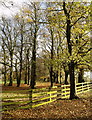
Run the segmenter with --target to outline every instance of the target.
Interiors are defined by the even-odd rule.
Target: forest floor
[[[13,86],[3,86],[2,84],[2,91],[9,91],[13,90],[11,91],[18,90],[25,90],[30,89],[30,86],[26,84],[21,84],[20,87],[16,87],[16,84],[13,84]],[[36,88],[40,88],[49,87],[50,86],[50,82],[37,82],[36,87]]]
[[[21,109],[13,110],[3,111],[2,114],[2,119],[0,120],[92,120],[92,96],[89,91],[88,93],[83,94],[79,95],[80,98],[79,99],[71,100],[58,100],[54,102],[41,106],[31,109]],[[19,87],[2,87],[2,90],[7,90],[11,91],[9,90],[19,90],[17,89],[21,90],[25,89],[29,89],[28,86],[25,85],[24,87],[22,84],[22,86],[18,88]]]

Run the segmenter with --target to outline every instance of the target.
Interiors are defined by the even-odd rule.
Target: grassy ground
[[[82,98],[87,99],[88,98],[92,98],[92,90],[90,90],[90,91],[86,93],[86,92],[82,94],[79,94],[79,97]]]

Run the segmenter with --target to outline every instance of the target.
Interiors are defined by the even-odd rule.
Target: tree
[[[30,80],[30,59],[29,59],[31,55],[30,55],[32,43],[31,37],[32,39],[31,31],[32,33],[31,28],[30,24],[29,26],[29,21],[26,20],[25,14],[26,14],[24,10],[25,9],[20,10],[22,11],[20,15],[20,13],[15,15],[15,19],[17,26],[19,30],[18,33],[19,39],[17,41],[17,45],[15,55],[17,58],[19,62],[18,61],[19,67],[19,71],[18,69],[19,73],[18,74],[19,78],[17,82],[17,86],[19,87],[21,83],[21,80],[25,79],[24,80],[25,82],[23,83],[28,84],[29,84]],[[25,74],[25,78],[23,78],[23,73]]]
[[[79,3],[74,2],[70,2],[66,3],[64,2],[62,3],[58,3],[59,7],[57,10],[57,15],[54,13],[52,17],[50,18],[51,20],[52,25],[57,28],[61,31],[63,31],[63,34],[61,33],[63,36],[64,46],[62,47],[66,48],[65,53],[67,54],[66,58],[67,59],[63,59],[65,55],[64,54],[61,58],[61,63],[64,63],[66,67],[63,68],[65,69],[67,67],[69,71],[70,77],[70,99],[76,98],[75,87],[75,74],[74,76],[76,66],[78,66],[80,60],[80,64],[83,64],[83,61],[86,60],[85,64],[86,63],[87,65],[87,61],[84,54],[88,53],[90,51],[89,44],[88,36],[89,32],[89,26],[87,29],[88,22],[87,22],[89,18],[88,12],[89,10],[89,5],[87,5],[84,3],[77,2]],[[78,37],[78,39],[75,38],[78,36],[80,36],[80,32],[82,34],[82,38]],[[83,53],[82,51],[81,47],[84,47],[85,51]],[[58,25],[61,20],[60,28]],[[62,7],[61,12],[58,11],[60,11],[60,7]],[[82,57],[83,59],[83,60],[81,59]],[[82,29],[85,28],[84,30]],[[84,31],[86,30],[87,32]],[[78,42],[79,44],[76,43]],[[54,11],[54,9],[52,10]],[[61,18],[60,16],[61,14]],[[86,22],[86,26],[85,24]],[[84,43],[83,41],[84,39]],[[65,60],[65,62],[63,61]],[[56,17],[53,17],[54,16]],[[81,23],[83,24],[80,24]],[[68,42],[65,42],[66,41]]]
[[[40,14],[41,13],[37,11],[39,11],[40,3],[30,2],[27,4],[27,7],[24,11],[27,17],[28,17],[27,20],[28,21],[30,25],[30,29],[32,40],[32,51],[31,66],[31,80],[30,85],[32,89],[34,89],[36,82],[36,59],[37,47],[37,43],[38,31],[40,27],[39,23],[40,17],[39,19]]]
[[[6,49],[5,48],[4,39],[2,37],[3,44],[2,42],[2,46],[3,58],[4,70],[3,72],[4,76],[4,86],[6,85],[7,75],[6,77],[7,69],[7,64],[6,66],[7,60],[6,62],[7,58]]]
[[[1,25],[2,36],[3,46],[4,44],[8,52],[10,59],[10,64],[9,62],[10,66],[9,64],[10,69],[9,67],[10,71],[10,79],[9,86],[12,86],[13,70],[13,59],[14,51],[16,44],[16,37],[18,37],[14,34],[16,33],[14,26],[11,24],[13,24],[12,20],[8,19],[6,19],[2,17],[2,27]],[[4,46],[1,47],[3,47],[4,55],[5,53]],[[5,63],[5,59],[4,57],[4,61]],[[6,67],[5,64],[4,66]]]
[[[23,23],[20,23],[20,38],[21,36],[20,41],[20,53],[19,51],[20,57],[20,68],[19,72],[20,72],[18,81],[17,82],[17,87],[19,87],[21,82],[22,71],[23,67],[22,64],[23,66],[23,39],[24,41],[23,33],[24,35],[23,26],[24,28]],[[23,21],[22,20],[22,22],[23,22]]]
[[[82,3],[78,4],[80,6],[80,10],[79,8],[80,12],[83,12],[76,17],[78,18],[74,17],[77,19],[75,20],[71,19],[71,15],[70,15],[72,10],[70,9],[71,10],[66,9],[66,4],[67,3],[63,2],[63,7],[64,13],[66,17],[66,36],[68,47],[68,51],[71,57],[73,52],[72,49],[73,51],[73,47],[71,41],[71,33],[72,31],[71,30],[74,25],[80,20],[83,18],[86,18],[83,16],[87,13],[84,11],[83,11],[84,9],[82,5],[80,4]],[[74,71],[75,63],[73,59],[69,61],[71,62],[69,64],[70,78],[70,99],[72,99],[76,98],[75,91],[75,80]],[[68,3],[69,5],[69,7],[70,5],[73,10],[73,7],[72,7],[74,3],[70,4],[72,3]],[[74,16],[73,14],[72,18]],[[77,5],[76,3],[75,5]]]

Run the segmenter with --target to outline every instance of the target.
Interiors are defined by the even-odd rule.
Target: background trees
[[[15,33],[16,35],[15,26],[12,25],[14,25],[12,21],[13,20],[2,18],[1,29],[2,34],[1,32],[2,37],[1,35],[2,41],[2,48],[4,55],[3,53],[4,60],[4,64],[3,62],[4,66],[4,72],[5,70],[4,74],[5,80],[5,85],[6,83],[6,65],[9,66],[9,72],[10,70],[9,74],[9,78],[10,82],[9,81],[9,86],[12,86],[12,82],[13,70],[13,61],[14,51],[16,44],[16,37]],[[5,56],[9,56],[9,58],[7,57]],[[8,51],[8,55],[7,53]]]

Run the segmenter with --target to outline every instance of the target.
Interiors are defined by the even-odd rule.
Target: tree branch
[[[87,53],[92,50],[92,48],[89,48],[87,51],[83,52],[80,51],[79,53],[81,54],[82,53]]]
[[[71,27],[75,25],[81,18],[86,18],[83,16],[79,17],[71,26]]]

